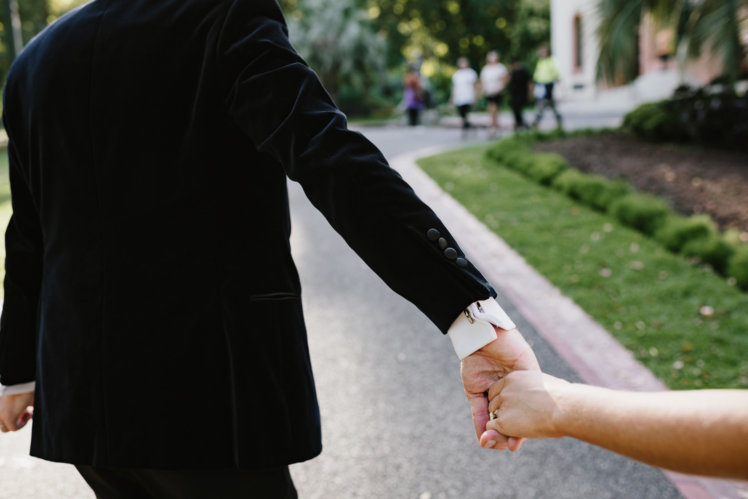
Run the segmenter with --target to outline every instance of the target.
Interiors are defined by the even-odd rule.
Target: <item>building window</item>
[[[574,15],[573,24],[573,48],[574,52],[573,61],[573,68],[576,73],[583,71],[584,61],[584,41],[583,24],[581,14]]]

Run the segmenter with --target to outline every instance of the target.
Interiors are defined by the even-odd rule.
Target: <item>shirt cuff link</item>
[[[515,325],[495,299],[490,299],[476,302],[470,305],[453,323],[447,333],[458,356],[461,360],[494,341],[497,337],[494,327],[506,330],[516,329]]]

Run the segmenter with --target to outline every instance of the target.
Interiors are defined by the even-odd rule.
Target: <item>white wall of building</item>
[[[599,23],[597,11],[598,0],[551,0],[551,39],[552,53],[558,64],[561,75],[561,80],[559,84],[559,97],[566,98],[589,98],[596,94],[595,76],[597,55],[599,50],[596,34],[597,27]],[[576,63],[575,48],[575,19],[578,15],[581,20],[582,30],[580,40],[582,44],[582,57],[579,64]]]

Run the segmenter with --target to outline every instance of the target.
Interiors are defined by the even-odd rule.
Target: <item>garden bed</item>
[[[557,140],[536,143],[533,150],[558,153],[574,167],[584,172],[597,174],[609,178],[622,178],[638,189],[667,199],[673,209],[683,214],[708,213],[723,231],[732,228],[740,231],[744,239],[748,237],[748,155],[744,153],[693,147],[649,143],[626,133],[609,132],[588,136],[575,136]]]

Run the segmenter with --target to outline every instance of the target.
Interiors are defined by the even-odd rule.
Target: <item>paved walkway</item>
[[[575,372],[586,383],[618,389],[642,391],[654,391],[667,389],[651,372],[642,365],[605,330],[593,320],[580,308],[525,262],[523,258],[447,194],[414,164],[417,158],[436,151],[419,151],[396,158],[393,164],[426,202],[435,209],[447,226],[453,228],[454,235],[490,281],[495,284],[502,295],[506,296],[535,330]],[[667,472],[668,477],[686,498],[748,498],[748,483],[706,479]]]

